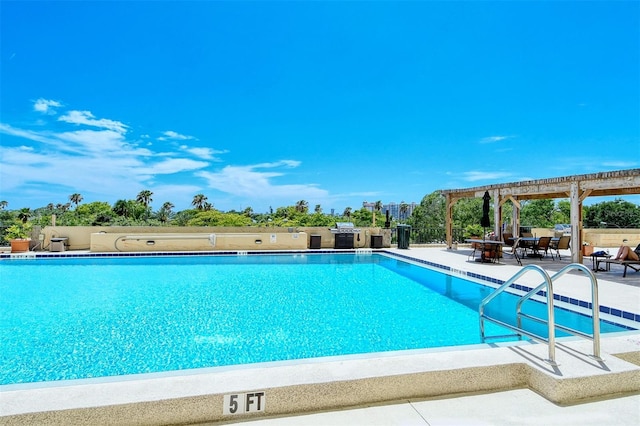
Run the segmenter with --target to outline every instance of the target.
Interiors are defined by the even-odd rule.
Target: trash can
[[[310,243],[309,248],[312,249],[320,249],[321,247],[321,235],[316,234],[312,234],[311,236],[310,234]]]
[[[410,234],[411,230],[411,225],[397,225],[397,233],[398,249],[408,249],[409,247]]]
[[[383,240],[383,236],[381,235],[371,235],[371,242],[370,247],[373,248],[382,248]]]

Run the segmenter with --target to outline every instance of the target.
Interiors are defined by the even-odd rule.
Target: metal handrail
[[[573,263],[563,268],[551,277],[545,270],[536,265],[528,265],[523,268],[483,300],[479,306],[479,314],[481,337],[485,341],[485,330],[484,323],[485,319],[516,332],[519,335],[524,335],[548,344],[548,362],[557,366],[555,359],[555,329],[558,328],[571,334],[593,340],[593,346],[594,358],[600,360],[600,332],[598,291],[597,280],[594,274],[582,264]],[[581,270],[590,278],[592,295],[593,336],[555,323],[553,281],[574,269]],[[520,277],[531,270],[537,271],[543,276],[544,280],[541,284],[528,292],[519,299],[516,306],[517,327],[486,315],[484,311],[486,305],[510,286]],[[521,312],[522,304],[546,286],[547,312],[547,320],[527,314]],[[542,323],[546,323],[548,327],[548,337],[539,336],[522,328],[521,317],[524,317]]]
[[[548,343],[548,362],[555,365],[555,333],[551,332],[554,330],[553,301],[553,292],[551,279],[548,273],[542,268],[537,265],[528,265],[524,267],[492,293],[483,299],[479,306],[479,313],[481,337],[484,341],[485,337],[484,320],[486,319],[511,330],[521,335],[525,335],[534,339]],[[550,314],[548,314],[549,320],[548,329],[549,327],[548,339],[518,327],[503,322],[485,315],[484,310],[485,306],[496,297],[503,292],[520,277],[530,271],[535,271],[541,274],[544,279],[544,283],[548,285],[547,300],[547,308]]]
[[[585,273],[590,280],[591,285],[592,307],[592,321],[593,333],[592,335],[561,325],[555,324],[555,327],[571,334],[588,339],[593,341],[593,354],[594,358],[600,359],[600,331],[599,310],[598,287],[597,279],[591,270],[581,264],[573,263],[564,267],[559,271],[550,277],[552,283],[558,278],[573,270],[579,270]],[[516,306],[516,311],[518,327],[521,328],[521,318],[524,317],[541,323],[545,323],[544,319],[539,318],[521,312],[523,303],[544,288],[547,283],[544,282],[521,297]]]

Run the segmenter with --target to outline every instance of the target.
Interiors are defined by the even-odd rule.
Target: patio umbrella
[[[481,220],[481,225],[485,230],[484,235],[486,235],[486,227],[490,227],[490,220],[489,216],[490,204],[489,206],[490,196],[487,190],[485,193],[483,197],[483,214]]]

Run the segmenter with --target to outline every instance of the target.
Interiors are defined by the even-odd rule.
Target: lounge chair
[[[555,250],[560,261],[561,257],[560,250],[565,250],[570,249],[570,241],[571,237],[569,236],[563,236],[556,240],[552,240],[549,246],[550,250]]]
[[[608,259],[598,260],[597,264],[604,262],[610,266],[610,264],[618,264],[624,266],[623,277],[626,277],[627,268],[630,268],[637,272],[640,271],[640,260],[620,260]],[[633,251],[640,257],[640,243]],[[638,265],[637,267],[634,265]]]

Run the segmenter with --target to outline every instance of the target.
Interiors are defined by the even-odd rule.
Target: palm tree
[[[146,207],[148,207],[151,202],[153,201],[151,197],[154,194],[149,190],[142,190],[137,196],[136,201],[141,203]]]
[[[315,213],[322,213],[322,209],[320,204],[316,204],[314,210]]]
[[[161,223],[165,223],[168,222],[170,212],[164,209],[161,209],[157,212],[156,217]]]
[[[128,216],[130,212],[128,201],[120,199],[122,200],[117,200],[112,209],[114,213],[115,213],[120,216],[126,217]]]
[[[213,209],[213,204],[208,202],[205,202],[203,208],[204,211],[209,211]]]
[[[175,206],[170,202],[165,202],[157,213],[156,216],[159,221],[163,223],[164,223],[168,222],[171,216],[172,210]]]
[[[4,200],[2,201],[0,201],[0,210],[4,210],[8,205],[8,202]]]
[[[401,218],[406,219],[406,216],[409,209],[409,205],[403,201],[400,203],[399,210],[399,211]]]
[[[346,207],[343,213],[343,216],[347,217],[349,220],[351,216],[352,209],[351,207]]]
[[[301,200],[297,202],[295,206],[296,211],[303,213],[305,213],[308,209],[308,202],[304,200]]]
[[[374,208],[376,212],[381,212],[383,205],[381,200],[377,201],[376,201],[374,205]]]
[[[168,212],[169,213],[171,213],[173,208],[176,207],[170,202],[166,202],[162,205],[161,209]]]
[[[17,217],[20,220],[24,223],[26,223],[29,219],[31,215],[31,211],[30,208],[22,208],[18,213]]]
[[[56,209],[63,213],[69,210],[70,206],[70,203],[62,204],[60,203],[56,205]]]
[[[83,199],[82,195],[78,193],[75,193],[70,196],[69,197],[69,201],[70,199],[71,203],[75,204],[76,208],[77,208],[78,205]]]
[[[205,195],[201,194],[196,194],[198,195],[195,195],[191,204],[197,209],[199,210],[203,210],[204,209],[207,198]]]

